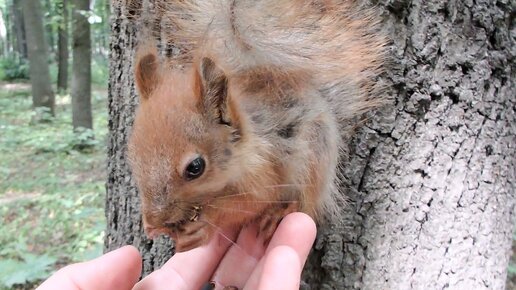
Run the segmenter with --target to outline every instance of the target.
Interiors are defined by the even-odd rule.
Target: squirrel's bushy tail
[[[340,113],[340,118],[347,118],[360,113],[375,103],[374,96],[371,96],[372,80],[379,72],[383,58],[385,39],[378,33],[378,18],[372,10],[363,7],[353,0],[179,0],[175,1],[165,1],[160,10],[164,12],[165,21],[169,26],[164,35],[167,41],[179,47],[186,48],[182,60],[187,61],[192,59],[193,52],[208,55],[218,61],[219,65],[230,73],[257,66],[274,67],[297,70],[313,71],[314,81],[318,82],[323,92],[343,106],[347,106],[348,110]]]

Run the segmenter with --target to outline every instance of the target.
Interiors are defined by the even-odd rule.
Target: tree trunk
[[[513,164],[516,160],[515,79],[516,33],[512,6],[505,1],[464,1],[389,0],[373,2],[382,13],[385,30],[392,41],[389,52],[391,57],[381,81],[386,84],[385,96],[390,99],[389,104],[368,116],[368,120],[351,141],[349,159],[343,163],[344,188],[349,200],[342,225],[320,228],[319,236],[304,273],[305,289],[504,289],[510,251],[515,209],[514,182],[516,175]],[[127,165],[125,154],[128,133],[131,127],[136,100],[132,76],[132,64],[137,26],[127,19],[138,18],[137,11],[148,11],[147,1],[143,1],[143,7],[126,7],[122,1],[113,1],[112,6],[112,31],[109,102],[110,117],[109,170],[106,210],[108,223],[106,250],[132,243],[143,252],[145,274],[160,267],[170,255],[172,247],[167,240],[149,241],[142,234],[138,194]]]
[[[68,61],[69,57],[68,42],[68,29],[69,25],[68,20],[68,9],[67,0],[61,0],[59,9],[58,9],[62,16],[62,20],[58,27],[58,76],[57,85],[58,91],[66,91],[68,87]]]
[[[13,27],[12,21],[13,15],[9,12],[12,11],[12,4],[7,4],[4,8],[4,17],[6,32],[6,55],[14,52],[14,47],[13,49],[14,41],[13,32],[12,25]]]
[[[46,18],[44,22],[45,24],[45,28],[49,49],[51,55],[55,55],[56,50],[55,39],[55,32],[54,25],[52,25],[51,20],[52,14],[56,12],[53,8],[53,6],[50,0],[45,0],[44,7],[44,8],[47,13],[45,13]]]
[[[8,54],[9,48],[8,50],[7,26],[7,22],[8,21],[4,20],[4,14],[2,10],[0,10],[0,44],[2,52],[2,55],[6,56]]]
[[[108,222],[105,241],[105,249],[108,251],[130,243],[141,250],[144,263],[144,273],[146,274],[160,267],[172,254],[172,246],[170,241],[163,237],[153,241],[146,239],[142,231],[139,197],[134,181],[129,172],[126,156],[126,147],[129,130],[133,122],[134,112],[137,102],[132,75],[133,69],[132,65],[133,61],[138,29],[137,24],[129,19],[139,13],[141,7],[136,7],[136,3],[148,4],[148,1],[134,2],[133,7],[129,7],[120,1],[111,1],[111,29],[112,33],[110,47],[110,74],[108,98],[109,114],[109,125],[110,136],[108,146],[108,174],[106,204],[106,217]]]
[[[32,88],[33,104],[34,108],[43,107],[48,108],[49,112],[54,115],[55,98],[52,89],[48,63],[48,49],[45,37],[43,24],[42,9],[40,1],[28,0],[22,0],[25,29],[27,40],[28,53],[30,68],[30,76]]]
[[[74,129],[83,128],[92,128],[91,93],[91,52],[90,29],[90,25],[84,12],[89,11],[89,0],[72,0],[73,10],[73,20],[72,24],[73,30],[73,54],[72,77],[72,89],[71,93],[72,97],[73,125]]]
[[[510,27],[512,8],[501,1],[478,1],[472,6],[469,1],[419,1],[394,1],[383,7],[386,27],[392,40],[393,65],[387,72],[388,95],[394,96],[394,104],[383,109],[356,136],[351,145],[353,152],[349,161],[344,166],[344,173],[351,189],[344,227],[323,231],[305,275],[314,289],[504,289],[514,220],[515,145],[516,141],[514,106],[516,89],[514,85],[516,48],[514,26]]]
[[[27,47],[25,27],[23,13],[22,4],[22,0],[13,0],[11,8],[12,13],[13,17],[13,26],[12,26],[14,33],[16,41],[16,49],[20,56],[26,59],[28,58],[28,51]]]
[[[101,37],[99,47],[99,54],[103,57],[107,58],[107,54],[108,54],[106,49],[108,46],[109,37],[110,33],[109,29],[110,29],[109,25],[108,20],[110,16],[110,2],[112,1],[104,0],[103,1],[102,16],[103,21],[100,36]]]

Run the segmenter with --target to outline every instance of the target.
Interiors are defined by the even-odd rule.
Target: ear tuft
[[[159,74],[158,72],[159,66],[156,48],[143,48],[138,51],[135,64],[135,80],[137,88],[142,99],[148,99],[155,88],[157,84],[159,79]]]
[[[202,100],[203,106],[207,114],[219,122],[223,124],[229,125],[231,121],[228,112],[228,98],[227,85],[228,81],[225,74],[215,63],[211,58],[203,57],[200,63],[199,74],[202,85]]]
[[[226,76],[222,70],[216,65],[212,59],[205,57],[201,59],[200,67],[200,71],[202,83],[205,93],[212,96],[217,96],[225,98],[227,86],[227,80]]]

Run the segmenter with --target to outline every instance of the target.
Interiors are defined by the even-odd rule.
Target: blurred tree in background
[[[50,80],[50,75],[48,63],[48,46],[45,38],[42,15],[42,6],[39,1],[27,0],[22,0],[26,39],[27,41],[31,83],[32,87],[33,107],[38,108],[42,107],[46,108],[51,115],[54,115],[55,99]]]
[[[72,93],[71,91],[72,98],[73,126],[76,131],[82,128],[92,129],[91,94],[91,48],[90,25],[88,21],[90,10],[90,5],[89,0],[72,0],[73,20],[72,26],[73,38]]]
[[[107,82],[108,78],[107,57],[109,33],[109,0],[0,0],[0,222],[2,226],[0,233],[0,289],[34,289],[40,281],[65,264],[90,259],[102,253],[105,224],[104,212],[106,164],[107,121]],[[41,94],[48,96],[48,92],[56,92],[52,116],[47,109],[33,109],[32,97]],[[90,109],[79,106],[73,108],[72,91],[88,105]],[[30,73],[29,64],[34,68],[33,58],[46,72]],[[77,124],[73,121],[86,112],[90,116],[87,122]],[[39,44],[31,44],[31,37],[37,37]],[[46,122],[33,122],[42,119]]]
[[[57,14],[58,16],[57,22],[58,30],[58,51],[57,56],[58,66],[57,87],[59,92],[65,92],[68,87],[68,61],[69,57],[68,42],[69,25],[68,21],[69,15],[68,9],[67,0],[62,0],[57,3],[58,10]]]
[[[31,5],[38,5],[40,17],[43,21],[43,32],[46,49],[48,53],[46,60],[50,67],[51,82],[54,86],[59,81],[57,91],[66,90],[70,81],[67,75],[71,68],[67,66],[72,43],[68,40],[72,38],[70,28],[75,19],[69,17],[74,4],[69,0],[41,0],[37,1],[27,1]],[[22,7],[23,0],[0,0],[0,80],[29,79],[28,62],[27,30],[25,26],[24,13]],[[109,25],[109,0],[90,0],[87,9],[79,8],[80,14],[89,24],[91,31],[90,35],[91,39],[92,65],[94,67],[100,64],[105,68],[108,55]],[[106,84],[107,80],[106,75],[101,77],[93,72],[92,77],[97,77]],[[61,63],[59,71],[57,64]],[[38,55],[42,60],[44,56]]]
[[[12,25],[10,25],[11,30],[8,30],[9,26],[6,26],[6,31],[12,31],[11,33],[12,37],[8,39],[7,44],[12,44],[12,47],[15,47],[17,52],[24,58],[28,58],[27,47],[24,20],[23,12],[21,4],[22,0],[12,0],[10,8],[10,12],[12,12]]]

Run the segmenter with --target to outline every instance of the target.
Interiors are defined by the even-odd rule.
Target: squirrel
[[[206,244],[220,228],[257,222],[265,241],[271,237],[281,219],[290,212],[301,211],[320,221],[338,217],[345,196],[337,190],[339,155],[345,146],[341,131],[349,129],[349,121],[381,103],[375,87],[375,79],[381,71],[386,41],[379,31],[378,18],[374,10],[351,0],[180,0],[168,2],[160,7],[162,22],[168,24],[162,31],[163,40],[185,49],[180,56],[162,61],[155,45],[144,43],[137,50],[134,66],[134,78],[140,99],[128,145],[128,155],[132,171],[141,195],[144,228],[149,238],[165,233],[175,240],[176,253]]]

